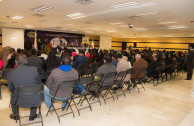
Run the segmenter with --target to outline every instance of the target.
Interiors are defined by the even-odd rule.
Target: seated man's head
[[[117,61],[119,62],[121,60],[122,56],[122,54],[117,54]]]
[[[140,54],[136,54],[135,57],[136,61],[140,59],[141,59],[141,55]]]
[[[103,59],[104,61],[104,63],[111,63],[112,61],[112,57],[108,54],[106,54]]]
[[[36,49],[32,49],[31,51],[31,55],[37,55],[37,53]]]
[[[155,62],[158,58],[158,55],[156,54],[153,55],[153,59]]]
[[[61,64],[64,65],[71,65],[72,60],[71,60],[70,56],[63,56],[61,60]]]
[[[85,54],[85,51],[84,50],[80,50],[79,52],[79,56],[81,56]]]
[[[24,54],[18,54],[16,57],[16,62],[18,65],[21,64],[27,64],[28,63],[27,58],[28,57]]]

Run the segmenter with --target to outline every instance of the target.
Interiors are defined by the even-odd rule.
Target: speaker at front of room
[[[135,41],[134,43],[134,47],[136,48],[137,47],[137,43]]]
[[[126,42],[122,42],[122,50],[126,50],[127,48],[127,43]]]

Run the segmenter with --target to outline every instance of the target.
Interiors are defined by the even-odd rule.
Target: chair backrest
[[[120,81],[124,80],[127,74],[128,70],[124,71],[122,71],[117,74],[116,79],[116,80],[120,80]]]
[[[77,69],[78,73],[79,76],[83,76],[87,68],[85,68],[89,66],[86,64],[82,64],[80,65],[79,65]]]
[[[93,82],[94,78],[93,76],[88,76],[90,77],[85,77],[79,78],[78,84],[89,84]]]
[[[26,86],[21,86],[17,88],[16,93],[17,94],[16,101],[17,105],[24,108],[29,108],[41,106],[42,97],[43,91],[43,84],[38,84],[34,85]]]
[[[18,87],[17,90],[17,94],[21,94],[25,95],[36,94],[42,93],[43,89],[43,84],[39,84],[37,85],[23,86]]]
[[[140,69],[135,79],[143,79],[147,71],[147,68],[144,67]],[[140,75],[144,75],[141,77],[139,77]]]
[[[74,84],[75,86],[77,84],[77,80],[73,80],[69,81],[64,81],[59,84],[56,91],[54,95],[55,98],[58,92],[64,90],[65,91],[69,90],[68,91],[70,90],[73,91]],[[73,93],[69,94],[70,95]]]
[[[117,72],[110,72],[112,73],[108,73],[104,75],[103,80],[102,80],[100,85],[103,87],[105,86],[109,86],[113,85],[115,78],[117,74]]]
[[[131,74],[133,69],[131,68],[130,67],[127,71],[127,74]]]

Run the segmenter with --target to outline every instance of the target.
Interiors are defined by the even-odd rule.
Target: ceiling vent
[[[75,1],[83,5],[87,5],[93,2],[92,0],[77,0]]]

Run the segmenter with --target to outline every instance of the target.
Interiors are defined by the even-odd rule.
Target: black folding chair
[[[164,66],[157,66],[154,72],[153,79],[153,85],[156,86],[159,84],[161,84],[163,82],[162,79],[163,72]],[[160,80],[161,80],[161,81],[160,82]],[[155,83],[155,81],[156,81],[156,82]]]
[[[124,80],[127,75],[128,70],[124,71],[122,71],[118,73],[116,77],[113,85],[114,85],[113,89],[112,89],[114,94],[115,94],[117,98],[118,100],[118,96],[123,95],[125,96],[125,94],[123,90],[124,84]],[[119,95],[116,94],[118,90],[123,92],[121,93],[123,94],[117,94]]]
[[[135,87],[137,88],[138,92],[141,92],[139,91],[142,87],[143,88],[145,92],[145,87],[143,86],[142,81],[145,77],[146,71],[147,73],[147,68],[141,68],[135,78],[132,79],[136,80],[134,82]],[[139,77],[142,73],[144,76],[143,77]],[[140,88],[136,85],[141,85],[141,88]]]
[[[19,110],[20,106],[22,108],[28,108],[37,107],[39,108],[39,112],[38,116],[40,116],[41,120],[36,122],[25,124],[22,125],[28,125],[36,123],[41,123],[42,125],[43,126],[43,121],[41,113],[41,103],[43,91],[43,84],[36,84],[38,85],[26,86],[22,86],[18,87],[16,93],[17,91],[17,96],[16,105],[17,109],[16,110],[16,123],[17,121],[17,116],[19,119],[20,126],[22,126],[21,122],[21,118],[29,117],[30,116],[26,116],[20,117]],[[25,101],[26,103],[27,99],[29,101],[35,101],[36,103],[29,104],[30,102],[29,103],[28,101],[28,105],[23,104],[19,104],[19,102],[22,103],[20,102],[24,103],[21,101]],[[34,100],[33,99],[29,99],[29,96],[33,96]],[[36,106],[33,105],[36,104]]]
[[[84,101],[87,101],[88,105],[88,106],[80,108],[78,108],[78,113],[80,116],[80,112],[79,111],[87,108],[91,108],[90,109],[92,112],[92,108],[87,97],[89,95],[91,95],[91,93],[87,90],[93,82],[94,78],[93,76],[88,76],[90,77],[85,77],[79,78],[78,84],[83,84],[85,87],[84,93],[83,91],[81,94],[76,94],[75,93],[74,98],[80,98],[79,103],[78,101],[78,106],[80,104],[81,107]]]
[[[74,118],[75,116],[73,110],[71,106],[72,106],[71,103],[73,100],[73,106],[74,104],[76,108],[78,111],[78,109],[73,98],[72,93],[72,92],[68,95],[70,96],[65,99],[64,97],[64,100],[58,100],[58,98],[56,98],[58,92],[63,90],[65,92],[67,90],[72,90],[73,92],[73,88],[75,84],[76,86],[77,80],[73,80],[71,81],[64,81],[59,84],[53,97],[51,97],[51,104],[46,115],[47,116],[49,112],[55,111],[56,114],[58,118],[59,123],[60,123],[60,119],[59,117],[69,114],[71,114],[72,112]],[[55,101],[61,101],[63,104],[65,101],[67,106],[67,104],[69,105],[67,108],[66,106],[63,108],[64,107],[56,108],[55,109],[54,102]],[[67,111],[69,107],[71,110],[71,112],[70,112],[60,115],[59,116],[56,110],[62,109],[62,110],[66,107],[66,109]],[[51,107],[53,107],[53,110],[51,110]]]
[[[88,68],[88,64],[83,64],[79,65],[77,69],[79,77],[81,77],[87,72]]]
[[[94,74],[93,77],[93,82],[91,84],[87,85],[86,90],[91,96],[89,99],[89,101],[91,101],[92,97],[93,98],[93,102],[90,102],[90,104],[90,105],[98,102],[100,103],[100,107],[101,106],[101,102],[99,98],[99,92],[98,92],[100,88],[100,84],[103,79],[104,75],[105,74]],[[94,101],[95,98],[97,98],[97,101]]]
[[[112,87],[114,83],[115,78],[117,74],[117,72],[113,72],[105,74],[100,84],[100,86],[97,93],[99,95],[102,97],[106,105],[106,100],[112,98],[113,98],[113,102],[114,101],[114,97],[112,92],[111,91]],[[107,96],[110,92],[111,96],[112,97],[107,97]],[[105,91],[105,93],[102,92]]]

